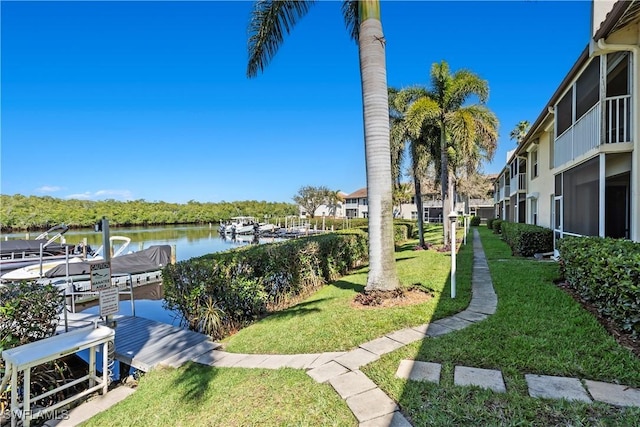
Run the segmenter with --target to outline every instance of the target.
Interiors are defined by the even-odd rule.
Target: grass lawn
[[[404,347],[361,369],[398,403],[415,426],[487,425],[492,426],[515,425],[627,426],[640,425],[640,408],[619,408],[599,403],[585,404],[529,398],[524,373],[570,376],[640,386],[640,360],[615,342],[591,315],[552,283],[558,275],[557,264],[510,257],[509,247],[485,228],[479,227],[499,302],[496,314],[464,330]],[[346,405],[328,384],[317,384],[301,370],[284,369],[276,370],[214,368],[189,364],[179,369],[164,369],[146,374],[140,381],[139,390],[124,401],[89,421],[90,426],[117,425],[180,425],[185,426],[216,425],[318,426],[323,425],[356,426],[357,422]],[[449,254],[432,251],[413,251],[415,241],[405,245],[396,252],[398,272],[403,285],[421,284],[434,290],[434,298],[419,305],[386,309],[357,309],[350,304],[366,283],[366,269],[362,269],[323,289],[295,307],[270,316],[225,340],[226,350],[234,352],[288,354],[346,350],[391,331],[445,317],[462,310],[469,304],[472,249],[470,242],[460,249],[458,260],[457,299],[449,298]],[[453,368],[457,365],[503,370],[508,392],[500,394],[473,387],[453,386]],[[440,385],[396,379],[394,375],[401,360],[406,358],[443,363]],[[433,229],[429,238],[437,240],[440,229]]]
[[[640,360],[628,350],[618,345],[594,317],[553,284],[558,275],[558,264],[511,257],[508,246],[483,226],[480,230],[495,289],[499,300],[497,312],[486,320],[461,331],[404,347],[363,368],[365,373],[399,403],[403,411],[417,425],[590,425],[640,425],[640,408],[622,409],[599,403],[585,404],[529,398],[524,377],[525,373],[565,376],[619,383],[636,387],[640,386]],[[508,392],[500,394],[473,387],[453,386],[453,370],[456,365],[502,370]],[[396,379],[394,374],[402,358],[442,363],[443,367],[440,385]]]
[[[240,331],[223,342],[226,351],[241,353],[279,354],[292,354],[350,350],[365,342],[402,328],[427,323],[433,319],[445,317],[463,310],[470,301],[470,276],[472,261],[472,248],[470,243],[460,248],[458,259],[457,297],[454,301],[449,296],[449,276],[451,259],[448,253],[440,253],[433,250],[414,250],[416,242],[412,241],[404,245],[396,251],[396,263],[400,280],[404,286],[419,284],[434,291],[434,298],[424,303],[406,307],[360,309],[352,307],[353,298],[365,288],[367,276],[367,268],[362,269],[324,288],[303,302],[291,308],[271,315],[257,323]],[[441,240],[442,227],[431,227],[426,237],[428,241]]]

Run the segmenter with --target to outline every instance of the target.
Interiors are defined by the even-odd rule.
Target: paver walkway
[[[192,361],[216,367],[235,367],[276,369],[284,367],[305,369],[310,377],[321,383],[328,382],[345,401],[357,419],[361,427],[410,427],[410,423],[399,411],[398,405],[358,368],[378,359],[382,355],[419,340],[439,336],[465,328],[481,321],[494,314],[497,308],[497,299],[478,232],[474,229],[473,246],[472,299],[467,309],[455,315],[426,324],[393,332],[363,344],[351,351],[292,355],[264,355],[231,353],[215,350],[193,357]],[[586,390],[579,379],[536,375],[525,375],[531,397],[560,398],[590,402],[596,400],[619,406],[640,406],[640,390],[620,385],[585,380]],[[501,371],[460,366],[456,366],[454,374],[454,384],[459,385],[473,385],[490,389],[496,392],[506,392]],[[402,360],[395,375],[412,380],[439,382],[441,366],[435,363],[407,360]],[[183,358],[167,361],[169,366],[177,367],[187,361]]]

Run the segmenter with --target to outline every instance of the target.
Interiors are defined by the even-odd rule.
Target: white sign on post
[[[111,287],[111,283],[110,262],[106,261],[90,265],[90,271],[91,291],[99,291]]]
[[[100,316],[103,317],[109,315],[116,314],[119,310],[119,289],[116,287],[112,287],[100,291],[99,296]]]

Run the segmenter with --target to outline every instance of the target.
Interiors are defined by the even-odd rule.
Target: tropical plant
[[[431,65],[431,89],[423,89],[424,95],[418,97],[411,104],[406,113],[407,128],[416,138],[436,127],[439,131],[439,162],[435,159],[437,168],[440,173],[440,179],[444,216],[455,208],[454,182],[457,169],[462,168],[468,171],[478,167],[482,158],[491,159],[495,150],[498,122],[496,117],[485,105],[489,92],[488,83],[469,70],[459,70],[451,74],[448,63],[444,61]],[[445,220],[444,241],[449,241],[449,225]],[[472,96],[477,97],[481,104],[467,104]],[[415,93],[417,89],[413,88],[410,92]]]
[[[327,204],[330,210],[330,214],[335,220],[337,213],[337,209],[345,200],[340,189],[335,191],[329,191],[328,197]]]
[[[516,141],[518,145],[523,141],[530,127],[530,122],[525,120],[519,122],[510,133],[510,139]]]
[[[413,194],[410,184],[406,183],[401,183],[397,185],[394,185],[393,192],[393,206],[397,206],[397,210],[394,208],[394,217],[402,218],[402,205],[405,204],[410,203]]]
[[[410,104],[418,97],[425,95],[425,91],[419,88],[410,88],[401,92],[394,88],[389,88],[390,132],[390,137],[392,168],[395,190],[399,187],[402,173],[401,166],[406,155],[410,155],[411,163],[410,174],[413,178],[415,199],[418,213],[418,231],[419,243],[420,247],[426,247],[424,236],[424,227],[422,191],[422,183],[427,177],[427,172],[432,160],[436,156],[437,144],[437,129],[427,125],[417,137],[409,131],[405,118],[405,114]]]
[[[376,0],[344,0],[342,10],[347,28],[352,38],[357,41],[359,50],[364,120],[365,159],[366,163],[369,225],[369,269],[366,290],[394,290],[399,284],[394,257],[392,189],[389,138],[389,120],[385,56],[385,41],[380,18],[380,2]],[[254,3],[249,26],[248,61],[247,76],[254,77],[265,68],[283,42],[283,38],[308,11],[313,1],[292,1],[259,0]]]

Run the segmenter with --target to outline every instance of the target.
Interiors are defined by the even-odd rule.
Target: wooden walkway
[[[206,335],[159,322],[139,317],[116,315],[114,317],[117,323],[115,330],[115,359],[142,371],[147,372],[160,365],[179,366],[185,362],[196,358],[221,346],[213,341]],[[67,317],[69,330],[87,326],[100,318],[96,315],[81,313],[68,313]],[[66,328],[62,319],[57,333],[64,333]]]

